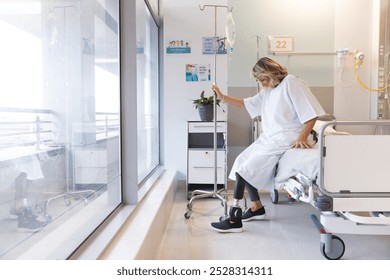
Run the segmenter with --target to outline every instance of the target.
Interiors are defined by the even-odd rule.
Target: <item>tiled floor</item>
[[[191,259],[200,260],[248,259],[279,260],[325,260],[320,251],[320,236],[318,231],[310,217],[311,214],[320,214],[312,205],[301,202],[288,203],[282,193],[279,204],[272,204],[268,193],[262,194],[262,200],[267,212],[267,219],[262,221],[253,221],[244,223],[244,231],[240,233],[217,233],[210,227],[210,223],[218,220],[224,211],[219,200],[214,198],[208,198],[196,200],[193,205],[193,211],[189,219],[185,219],[187,200],[184,190],[178,190],[168,227],[162,241],[157,258],[168,260],[187,260]],[[374,260],[390,260],[390,236],[346,235],[336,234],[344,240],[346,248],[342,259],[347,260],[369,259]]]

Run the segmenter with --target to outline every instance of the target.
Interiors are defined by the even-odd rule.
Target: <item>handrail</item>
[[[35,146],[35,150],[40,150],[43,143],[54,142],[51,135],[53,133],[51,120],[43,120],[45,114],[49,118],[55,115],[54,111],[45,109],[19,108],[14,108],[0,107],[1,119],[0,125],[1,131],[0,148],[9,148],[23,146]]]
[[[0,107],[0,112],[9,112],[26,113],[36,113],[51,114],[55,115],[54,111],[46,109],[40,109],[22,108],[16,108]]]
[[[55,111],[44,109],[18,108],[10,108],[0,107],[0,149],[24,146],[35,146],[36,150],[40,150],[43,144],[54,144],[55,140],[53,135],[54,131],[54,122],[51,117],[56,116]],[[95,126],[97,139],[103,139],[108,137],[119,130],[119,113],[107,112],[96,112]]]

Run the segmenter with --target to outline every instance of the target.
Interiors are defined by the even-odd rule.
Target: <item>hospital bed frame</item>
[[[313,179],[299,173],[283,182],[282,187],[296,200],[311,204],[321,211],[320,219],[314,214],[310,216],[320,233],[321,252],[324,257],[332,260],[341,258],[345,251],[345,245],[342,239],[334,234],[356,234],[379,235],[390,235],[390,184],[388,175],[390,164],[390,135],[334,135],[325,133],[327,127],[339,125],[355,127],[379,126],[390,128],[390,121],[385,120],[365,121],[338,121],[334,120],[324,124],[319,131],[318,154],[318,177]]]

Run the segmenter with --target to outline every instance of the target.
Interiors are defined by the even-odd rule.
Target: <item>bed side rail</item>
[[[390,184],[387,190],[382,189],[387,186],[377,186],[380,182],[384,182],[388,181],[388,176],[384,169],[389,167],[390,151],[390,135],[334,135],[326,133],[326,128],[330,126],[342,125],[355,126],[378,126],[390,128],[390,120],[352,121],[340,121],[334,120],[324,124],[320,129],[318,138],[319,152],[318,162],[319,170],[317,184],[319,191],[323,194],[334,198],[357,197],[390,197]],[[340,143],[340,150],[335,152],[327,146],[337,147]],[[343,188],[345,183],[347,185],[356,182],[352,189],[349,187]],[[328,170],[332,170],[336,175],[329,176]],[[332,184],[342,184],[336,188]],[[354,188],[359,184],[363,186]],[[332,186],[327,184],[331,181]]]

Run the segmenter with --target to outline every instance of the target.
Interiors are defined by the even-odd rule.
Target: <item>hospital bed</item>
[[[342,239],[334,234],[349,234],[390,235],[390,180],[389,176],[390,168],[390,135],[381,135],[367,134],[368,130],[380,127],[390,128],[390,121],[338,121],[334,120],[327,122],[317,122],[318,142],[314,149],[292,149],[286,152],[280,159],[275,177],[275,193],[283,189],[295,200],[311,204],[321,212],[319,219],[314,213],[311,217],[320,233],[321,252],[326,259],[340,259],[345,251],[345,245]],[[332,128],[338,126],[347,126],[353,130],[359,131],[359,134],[340,132]],[[270,197],[275,198],[275,194]]]

